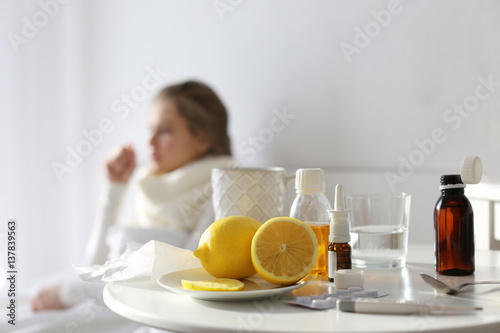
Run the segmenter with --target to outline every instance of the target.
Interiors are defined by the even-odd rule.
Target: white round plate
[[[189,296],[198,299],[216,301],[243,301],[267,298],[288,292],[304,286],[311,281],[312,277],[309,275],[292,285],[286,286],[278,286],[267,282],[256,275],[241,280],[245,285],[242,291],[200,291],[183,289],[181,280],[210,280],[215,278],[202,268],[196,268],[172,272],[161,276],[157,281],[159,285],[173,292]]]

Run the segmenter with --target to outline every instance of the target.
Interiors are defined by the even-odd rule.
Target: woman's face
[[[170,172],[178,168],[203,156],[209,148],[209,143],[205,139],[194,135],[189,131],[187,121],[179,114],[177,105],[174,101],[170,99],[156,101],[153,106],[150,114],[149,121],[152,133],[150,142],[152,157],[152,169],[153,173],[160,174]]]

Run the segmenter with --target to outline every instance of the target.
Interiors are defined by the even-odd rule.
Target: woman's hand
[[[119,182],[126,183],[130,178],[135,168],[135,153],[132,146],[130,144],[118,148],[111,152],[111,154],[106,158],[105,163],[106,168],[108,177],[110,181],[115,182]]]
[[[40,311],[58,309],[63,309],[68,308],[61,301],[59,297],[59,293],[62,286],[61,284],[50,286],[51,287],[46,287],[39,291],[31,300],[31,306],[33,311]]]

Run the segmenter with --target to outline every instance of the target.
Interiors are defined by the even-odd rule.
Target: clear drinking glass
[[[350,217],[352,256],[352,265],[361,268],[389,268],[404,267],[406,262],[411,195],[404,193],[383,193],[379,194],[358,194],[346,196],[346,208],[352,211]]]

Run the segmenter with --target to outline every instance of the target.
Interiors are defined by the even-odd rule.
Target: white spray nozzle
[[[330,211],[332,218],[337,220],[340,219],[347,219],[348,215],[348,210],[347,212],[344,208],[344,199],[343,186],[339,184],[337,184],[335,190],[335,194],[334,209]]]
[[[335,199],[334,210],[338,211],[339,210],[343,211],[344,209],[344,202],[343,189],[342,185],[338,184],[337,183],[335,190],[336,193],[334,194],[336,195]]]
[[[330,231],[329,240],[330,242],[339,243],[350,242],[350,233],[348,219],[348,211],[344,209],[344,196],[343,189],[342,185],[338,184],[336,185],[335,194],[334,209],[329,211],[331,219],[330,222]]]

